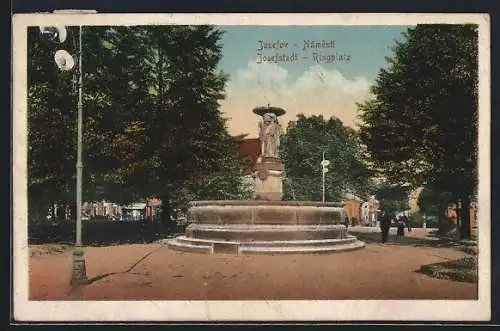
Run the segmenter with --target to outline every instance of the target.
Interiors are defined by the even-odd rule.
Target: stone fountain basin
[[[200,224],[192,223],[186,229],[185,236],[189,238],[207,239],[210,240],[242,241],[246,242],[253,241],[285,241],[335,239],[343,239],[347,238],[347,231],[344,225],[286,225],[270,225],[232,224],[224,225]]]
[[[217,224],[224,225],[228,224],[271,225],[312,225],[341,224],[343,220],[343,212],[342,203],[330,202],[326,203],[306,201],[272,201],[250,200],[248,201],[195,201],[190,203],[187,218],[188,222],[194,224]]]
[[[333,202],[326,203],[307,201],[274,201],[251,200],[247,201],[194,201],[190,203],[187,218],[189,224],[184,235],[180,236],[168,241],[168,246],[172,249],[182,251],[206,253],[214,254],[219,252],[240,254],[254,253],[271,254],[294,253],[320,253],[337,252],[361,248],[366,245],[352,235],[348,235],[346,227],[342,224],[344,212],[341,203]]]

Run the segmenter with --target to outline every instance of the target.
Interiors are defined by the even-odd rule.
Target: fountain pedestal
[[[255,189],[253,198],[256,200],[281,201],[283,195],[282,180],[282,176],[284,169],[284,167],[280,160],[276,158],[263,158],[255,164],[253,171],[254,182],[255,184]]]

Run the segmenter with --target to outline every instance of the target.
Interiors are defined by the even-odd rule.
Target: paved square
[[[290,300],[395,299],[450,299],[477,300],[477,284],[438,279],[417,272],[422,265],[458,259],[470,255],[455,248],[420,243],[426,233],[421,230],[413,230],[410,236],[404,237],[404,242],[392,235],[388,244],[382,244],[368,240],[365,249],[350,252],[310,255],[247,255],[182,253],[170,250],[163,244],[129,245],[106,247],[85,247],[88,277],[97,279],[89,285],[75,290],[68,285],[71,267],[71,251],[41,254],[43,249],[47,250],[47,246],[31,246],[30,271],[30,300]],[[371,233],[373,240],[379,237],[380,233]]]

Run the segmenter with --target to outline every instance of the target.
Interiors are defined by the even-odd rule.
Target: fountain
[[[263,118],[259,123],[259,137],[261,144],[261,155],[253,169],[255,188],[252,200],[204,201],[192,201],[189,205],[187,219],[189,224],[184,234],[168,241],[169,248],[181,251],[209,253],[233,253],[237,254],[254,253],[274,254],[279,253],[324,253],[351,250],[366,246],[354,236],[348,234],[346,228],[342,223],[344,218],[343,203],[337,202],[294,201],[282,201],[282,184],[284,167],[278,156],[279,140],[282,130],[277,117],[286,113],[283,108],[267,106],[268,107],[257,107],[252,111]]]

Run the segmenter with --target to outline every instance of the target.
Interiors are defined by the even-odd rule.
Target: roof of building
[[[148,205],[146,206],[156,207],[161,206],[161,200],[157,198],[151,198],[153,199],[148,199],[146,203]]]
[[[244,160],[247,159],[250,161],[250,164],[246,164],[244,168],[244,174],[250,173],[254,165],[257,161],[260,155],[261,151],[261,144],[259,138],[249,138],[243,140],[239,142],[238,150],[240,159],[243,164]]]

